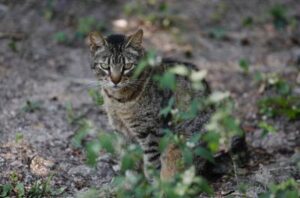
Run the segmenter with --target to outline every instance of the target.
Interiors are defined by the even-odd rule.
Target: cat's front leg
[[[145,176],[149,179],[153,178],[153,173],[150,172],[154,170],[155,170],[159,171],[161,167],[161,163],[160,158],[161,154],[159,148],[159,142],[162,136],[154,127],[149,127],[143,128],[145,127],[138,127],[141,128],[139,129],[144,128],[144,130],[136,130],[135,132],[137,141],[141,147],[143,151],[143,162],[144,172]]]

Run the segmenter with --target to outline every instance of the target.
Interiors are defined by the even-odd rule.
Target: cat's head
[[[135,33],[129,36],[115,34],[107,37],[102,36],[99,32],[92,32],[89,36],[90,48],[92,56],[92,68],[95,72],[99,81],[101,82],[102,87],[107,88],[117,89],[132,85],[137,80],[133,78],[134,69],[137,65],[139,60],[144,56],[144,50],[142,46],[143,32],[141,29]]]

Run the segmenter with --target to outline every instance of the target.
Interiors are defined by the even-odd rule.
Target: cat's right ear
[[[107,42],[103,36],[102,37],[101,33],[97,32],[91,32],[88,37],[89,39],[89,43],[91,52],[95,52],[96,50],[97,49],[104,46],[107,46]]]

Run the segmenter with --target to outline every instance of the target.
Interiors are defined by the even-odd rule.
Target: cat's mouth
[[[126,85],[122,83],[114,84],[113,82],[109,82],[108,86],[106,87],[108,88],[117,91],[115,90],[119,90],[125,87],[126,87]]]
[[[112,88],[115,89],[120,89],[122,87],[118,85],[113,85]]]

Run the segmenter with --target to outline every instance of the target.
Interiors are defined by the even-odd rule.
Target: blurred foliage
[[[149,50],[145,57],[141,60],[139,62],[137,67],[135,68],[134,73],[134,78],[136,78],[148,67],[153,67],[157,65],[160,61],[159,57],[157,60],[156,56],[156,52],[153,50]]]
[[[300,195],[300,186],[298,182],[293,179],[289,179],[287,180],[282,182],[278,184],[273,184],[269,185],[268,190],[267,192],[259,194],[259,198],[274,198],[272,197],[281,198],[298,198]]]

